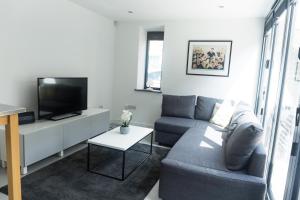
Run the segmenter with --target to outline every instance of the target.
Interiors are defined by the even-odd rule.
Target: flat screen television
[[[82,110],[87,110],[87,91],[88,79],[84,77],[80,78],[56,78],[48,77],[46,78],[38,78],[38,119],[47,119],[58,120],[64,118],[69,117],[80,114]]]

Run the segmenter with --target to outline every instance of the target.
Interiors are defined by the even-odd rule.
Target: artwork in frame
[[[194,75],[217,76],[229,77],[230,64],[232,44],[232,40],[220,40],[216,41],[210,40],[189,40],[188,45],[187,66],[186,73],[188,75]]]

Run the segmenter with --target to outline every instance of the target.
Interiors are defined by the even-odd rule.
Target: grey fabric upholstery
[[[212,115],[214,108],[215,104],[218,103],[222,103],[222,100],[220,99],[210,98],[208,97],[198,96],[195,110],[195,119],[209,121]]]
[[[160,142],[158,143],[165,146],[170,146],[170,147],[172,146],[180,139],[181,135],[169,133],[168,132],[156,131],[155,131],[155,141],[156,141]]]
[[[192,119],[181,118],[175,117],[162,117],[156,121],[154,125],[155,130],[164,132],[168,132],[174,134],[183,135],[189,128],[197,126],[196,125],[196,121]]]
[[[266,156],[266,152],[264,146],[261,144],[259,144],[256,148],[251,157],[248,166],[248,174],[259,177],[263,177],[264,175],[265,170]]]
[[[172,148],[166,158],[162,161],[159,191],[159,196],[164,200],[197,200],[201,199],[208,200],[255,200],[264,200],[266,188],[265,179],[251,174],[256,174],[260,175],[263,169],[259,167],[257,168],[251,166],[248,170],[236,171],[231,171],[226,168],[224,158],[224,151],[222,147],[224,144],[222,139],[224,133],[217,131],[204,122],[197,128],[190,128]],[[256,149],[257,155],[253,155],[251,164],[255,163],[261,166],[265,163],[261,149]],[[260,156],[260,159],[256,160],[257,156]]]
[[[247,103],[241,102],[236,106],[236,107],[231,119],[231,121],[228,127],[228,132],[231,134],[237,126],[238,124],[243,123],[244,118],[241,119],[242,116],[245,115],[252,115],[253,112],[251,108]],[[246,119],[247,121],[247,118]]]
[[[159,189],[159,196],[164,200],[237,200],[265,200],[265,194],[266,188],[265,179],[245,174],[241,174],[213,169],[186,163],[167,158],[162,161]]]
[[[163,95],[162,106],[162,112],[161,116],[165,116],[178,117],[193,119],[194,118],[195,106],[196,97],[195,95],[189,96],[181,96],[167,95]]]
[[[204,124],[200,127],[196,128],[190,128],[173,147],[168,154],[167,158],[185,163],[225,171],[230,171],[226,167],[224,159],[224,152],[222,146],[222,132],[217,131],[206,124]]]
[[[250,116],[253,112],[250,106],[250,105],[247,104],[243,102],[240,102],[236,107],[231,119],[230,123],[227,128],[230,135],[231,134],[232,134],[234,130],[238,125],[239,124],[243,122],[242,120],[246,118],[240,118],[244,115],[250,114]]]
[[[207,121],[199,120],[195,120],[196,124],[195,128],[196,126],[196,128],[200,127],[200,128],[205,126],[205,127],[209,126],[208,127],[212,128],[217,131],[224,132],[225,132],[228,130],[226,129],[225,128],[211,123]]]
[[[213,111],[216,102],[222,103],[222,100],[203,97],[198,97],[195,109],[195,119],[190,119],[178,117],[163,116],[155,122],[156,140],[160,143],[173,146],[165,159],[161,162],[161,172],[159,190],[159,196],[164,200],[251,200],[265,200],[266,185],[264,177],[264,170],[266,158],[266,154],[262,145],[257,145],[258,138],[259,134],[260,127],[256,124],[252,114],[251,108],[245,104],[239,104],[232,118],[230,129],[224,129],[208,122]],[[226,164],[225,159],[226,153],[233,157],[233,163],[242,163],[242,170],[231,171]],[[236,155],[240,151],[243,153],[241,158]],[[246,151],[239,149],[245,147]],[[245,141],[250,140],[250,145]],[[230,147],[227,152],[227,144]]]
[[[170,117],[162,117],[156,121],[154,125],[154,128],[156,132],[156,136],[155,140],[160,143],[165,145],[172,146],[176,143],[179,138],[190,128],[208,126],[216,130],[220,131],[224,131],[224,129],[223,128],[216,125],[210,123],[206,121],[189,119],[184,118]]]
[[[226,165],[228,169],[233,170],[240,170],[245,168],[253,152],[256,148],[261,140],[263,133],[263,128],[258,122],[254,114],[243,114],[239,119],[238,124],[231,135],[227,140],[225,148],[225,155]]]

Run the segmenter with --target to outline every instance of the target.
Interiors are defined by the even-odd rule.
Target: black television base
[[[69,113],[61,115],[54,116],[49,118],[49,120],[56,121],[57,121],[68,118],[74,117],[82,114],[82,112],[76,112],[72,113]]]

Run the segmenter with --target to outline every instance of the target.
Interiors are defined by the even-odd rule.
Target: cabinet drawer
[[[104,112],[106,113],[103,113],[93,116],[91,121],[92,123],[92,132],[90,136],[91,137],[93,137],[102,133],[108,130],[109,128],[109,121],[110,119],[109,112]]]
[[[56,153],[57,153],[63,149],[62,137],[63,135],[62,131],[62,127],[53,127],[49,129],[45,129],[35,132],[33,132],[29,134],[23,135],[23,147],[21,144],[21,148],[23,148],[23,153],[24,165],[27,166],[45,158]]]
[[[83,119],[77,120],[64,125],[63,128],[63,143],[64,149],[68,148],[74,145],[89,139],[92,132],[92,124],[90,120],[91,119],[85,118]]]

